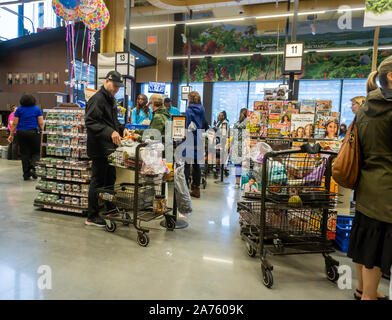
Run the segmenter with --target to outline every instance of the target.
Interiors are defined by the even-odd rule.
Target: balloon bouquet
[[[68,62],[68,69],[70,60],[72,65],[68,84],[73,88],[77,82],[81,82],[86,86],[88,77],[89,67],[91,63],[91,52],[95,51],[95,32],[104,29],[107,25],[109,23],[110,17],[109,11],[103,0],[52,0],[53,9],[57,17],[64,20],[66,24],[67,58]],[[75,48],[77,43],[78,35],[76,37],[76,45],[75,42],[75,22],[79,20],[85,24],[82,48],[82,67],[85,61],[86,61],[86,81],[82,81],[83,77],[83,71],[82,69],[80,81],[75,80],[76,62]],[[84,51],[86,34],[87,33],[87,39],[86,60],[84,58]]]

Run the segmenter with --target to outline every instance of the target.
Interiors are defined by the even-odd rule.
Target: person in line
[[[217,129],[221,128],[224,123],[227,124],[227,128],[228,128],[229,120],[228,122],[226,111],[223,111],[219,113],[218,117],[218,121],[215,121],[214,119],[214,125],[216,128]]]
[[[231,160],[235,165],[235,169],[236,183],[235,188],[239,190],[242,173],[242,154],[243,140],[242,142],[243,135],[243,131],[246,130],[247,124],[247,116],[248,108],[241,108],[240,113],[239,120],[235,123],[233,127],[234,131],[234,139],[233,146],[236,147],[236,151],[232,150],[232,155]]]
[[[193,146],[188,146],[187,149],[195,151],[189,156],[184,154],[186,157],[185,171],[186,181],[189,181],[190,175],[190,167],[192,162],[192,177],[191,190],[190,195],[196,198],[200,198],[200,193],[201,171],[199,160],[204,159],[204,149],[202,154],[198,158],[198,148],[202,148],[204,145],[204,140],[201,134],[197,134],[197,130],[201,129],[204,130],[208,129],[205,113],[205,109],[201,103],[201,99],[199,93],[195,91],[191,91],[188,96],[188,101],[189,105],[186,111],[186,121],[187,137],[189,134],[193,134]],[[194,130],[191,132],[189,132],[191,123],[193,123]],[[188,142],[192,139],[187,138]]]
[[[40,158],[41,134],[44,128],[43,114],[41,110],[36,104],[36,99],[30,94],[23,94],[20,100],[20,105],[15,112],[8,140],[12,144],[14,140],[15,131],[17,128],[17,139],[19,146],[21,155],[24,181],[30,180],[30,177],[37,179],[35,168],[36,163]]]
[[[368,77],[367,86],[368,95],[365,102],[359,109],[356,116],[356,123],[361,153],[361,164],[358,182],[356,189],[356,210],[349,241],[347,256],[351,258],[356,265],[358,277],[358,286],[354,295],[356,299],[368,300],[387,299],[384,295],[378,292],[379,281],[383,273],[389,277],[392,263],[392,199],[391,195],[392,185],[392,133],[390,129],[392,125],[392,55],[381,63],[377,71],[372,72]],[[378,78],[381,88],[378,87],[376,80]]]
[[[362,96],[357,96],[353,98],[352,97],[351,102],[352,102],[351,109],[354,115],[356,115],[357,114],[360,107],[365,101],[366,99],[366,97]]]
[[[347,130],[347,125],[345,124],[341,124],[340,126],[339,139],[341,139],[345,137]]]
[[[164,105],[162,96],[159,94],[153,94],[150,98],[149,104],[152,106],[152,112],[153,114],[151,122],[148,129],[155,129],[159,131],[162,137],[166,136],[165,135],[165,130],[166,122],[170,120],[170,115],[167,109]],[[134,139],[141,143],[142,140],[142,136],[145,130],[143,129],[138,129],[136,130],[132,130],[131,133]]]
[[[8,160],[17,160],[18,156],[18,152],[17,135],[15,135],[17,130],[15,130],[14,134],[16,138],[14,139],[12,143],[9,144],[8,151],[8,157],[7,155]],[[17,105],[12,105],[11,108],[11,113],[8,118],[8,134],[10,134],[13,122],[14,122],[14,118],[15,112],[17,109]]]
[[[87,130],[87,153],[92,162],[92,172],[88,197],[88,216],[85,222],[86,226],[92,226],[105,227],[105,221],[99,217],[99,210],[97,188],[114,186],[116,179],[116,172],[115,167],[109,165],[108,157],[121,143],[121,136],[126,137],[129,133],[125,126],[120,124],[118,120],[115,96],[121,86],[123,86],[123,77],[116,71],[110,71],[107,75],[104,84],[99,91],[88,100],[86,108],[85,123]]]
[[[172,116],[178,116],[180,115],[180,111],[175,107],[172,104],[172,100],[169,98],[165,98],[164,100],[164,104],[168,111],[171,117]]]
[[[146,124],[147,125],[149,124],[152,118],[152,111],[149,106],[147,96],[143,94],[139,94],[137,98],[136,105],[133,109],[131,115],[131,124],[138,125]]]

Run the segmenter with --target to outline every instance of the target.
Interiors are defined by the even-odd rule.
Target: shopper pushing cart
[[[116,180],[116,171],[115,167],[109,165],[108,159],[108,155],[121,144],[121,138],[129,135],[128,130],[118,122],[116,101],[114,97],[120,87],[124,86],[122,77],[117,71],[111,71],[107,74],[104,85],[101,88],[87,103],[86,109],[85,122],[87,129],[87,153],[92,162],[92,173],[88,198],[88,216],[85,225],[92,226],[105,227],[106,223],[103,219],[99,217],[99,210],[97,188],[100,188],[114,185]]]

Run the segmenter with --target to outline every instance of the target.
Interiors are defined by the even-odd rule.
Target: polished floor
[[[158,222],[151,224],[155,229],[150,232],[151,243],[145,249],[137,244],[135,229],[123,227],[112,234],[97,228],[84,226],[84,218],[35,210],[32,204],[37,192],[34,188],[35,181],[22,181],[20,162],[0,159],[0,299],[330,299],[347,300],[352,299],[352,290],[340,290],[337,285],[326,280],[323,258],[319,255],[291,256],[276,257],[270,260],[274,265],[274,285],[271,290],[262,285],[259,259],[248,257],[243,241],[239,237],[238,215],[235,210],[238,193],[232,185],[216,185],[211,177],[207,189],[202,192],[202,198],[193,201],[194,213],[189,219],[189,228],[169,232],[160,227]],[[343,265],[354,266],[346,256],[338,252],[334,255]],[[380,288],[383,293],[388,293],[388,283],[383,279]],[[43,274],[48,280],[46,289],[37,285],[43,282]],[[356,286],[355,271],[352,286]],[[51,275],[46,267],[39,266],[50,266]]]

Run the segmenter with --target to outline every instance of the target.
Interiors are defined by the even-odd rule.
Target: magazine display
[[[317,100],[316,103],[316,112],[330,112],[332,107],[332,101],[330,100]]]
[[[263,137],[267,136],[268,121],[267,116],[268,118],[268,115],[266,111],[248,111],[247,125],[246,128],[248,134],[252,137]]]
[[[294,138],[307,138],[305,139],[313,138],[314,126],[314,114],[293,114],[291,118],[291,137]]]
[[[254,104],[254,111],[261,111],[268,112],[268,103],[270,102],[266,101],[255,101]]]
[[[301,103],[300,109],[300,113],[305,114],[314,114],[316,111],[316,101],[314,100],[302,100]]]
[[[340,112],[325,112],[319,111],[321,112],[317,112],[316,116],[315,129],[315,138],[320,139],[336,139],[338,135],[339,121]],[[328,127],[328,131],[327,133],[327,129]]]

